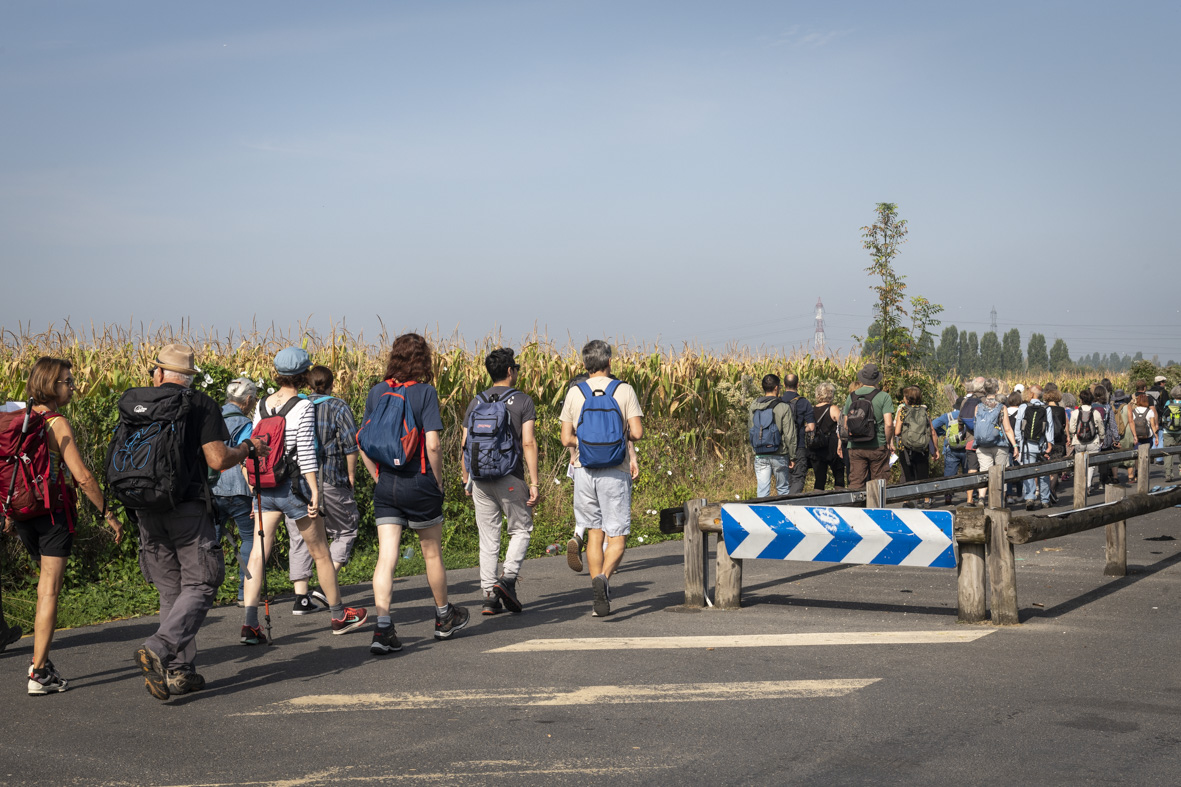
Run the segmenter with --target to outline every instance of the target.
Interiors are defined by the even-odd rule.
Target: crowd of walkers
[[[372,586],[376,619],[369,648],[375,656],[401,651],[391,612],[393,580],[405,528],[418,535],[434,606],[434,638],[446,640],[469,624],[469,611],[450,600],[442,550],[444,514],[442,424],[429,343],[415,333],[394,340],[382,379],[369,391],[360,425],[345,402],[332,396],[334,374],[296,347],[283,348],[273,359],[275,391],[261,398],[255,383],[244,376],[228,383],[223,405],[191,387],[198,370],[192,349],[177,344],[163,347],[150,364],[151,386],[124,392],[104,471],[107,487],[139,530],[141,573],[160,593],[159,626],[134,653],[149,694],[161,700],[205,688],[197,667],[196,636],[226,575],[221,538],[232,521],[240,535],[238,604],[243,610],[240,643],[251,647],[268,643],[271,611],[265,568],[281,521],[287,525],[295,616],[327,610],[332,635],[357,631],[371,619],[367,608],[346,605],[336,575],[350,559],[360,520],[354,494],[358,459],[374,479],[373,510],[379,546]],[[107,502],[96,476],[84,464],[67,419],[58,412],[72,399],[75,387],[70,361],[41,357],[29,372],[27,405],[7,404],[0,414],[0,492],[6,532],[15,531],[40,569],[28,694],[63,692],[70,685],[49,660],[57,604],[74,538],[77,488],[82,489],[121,542],[124,526]],[[533,530],[533,509],[540,497],[535,402],[516,386],[520,368],[512,349],[498,348],[484,359],[492,385],[473,398],[462,419],[461,477],[476,510],[483,615],[523,611],[516,584]],[[571,381],[560,415],[562,445],[569,449],[576,529],[566,555],[571,567],[581,571],[583,550],[591,573],[590,614],[601,618],[611,613],[610,580],[622,562],[631,521],[631,489],[638,470],[633,443],[643,437],[642,412],[634,389],[611,374],[612,347],[596,339],[581,350],[586,374]],[[21,637],[21,627],[7,625],[0,613],[0,650]],[[509,539],[503,560],[499,559],[503,526]],[[314,568],[320,587],[310,586]]]
[[[1055,383],[1016,385],[1006,395],[997,379],[980,377],[965,381],[966,394],[956,399],[950,411],[933,418],[917,386],[903,387],[897,408],[891,395],[882,388],[882,374],[871,362],[860,370],[841,408],[833,403],[834,385],[827,382],[815,386],[815,405],[798,395],[798,377],[769,374],[762,379],[762,394],[749,405],[748,428],[759,498],[777,494],[796,494],[804,490],[807,469],[812,468],[815,490],[825,490],[831,472],[833,486],[861,490],[869,480],[890,480],[892,465],[899,464],[903,482],[929,480],[932,461],[943,460],[944,477],[988,471],[992,467],[1035,463],[1066,458],[1077,452],[1093,453],[1130,449],[1139,445],[1170,446],[1181,445],[1181,384],[1166,389],[1167,377],[1157,375],[1152,385],[1138,380],[1132,394],[1114,388],[1107,379],[1074,393],[1061,391]],[[1007,504],[1023,502],[1028,511],[1057,505],[1060,473],[1027,479],[1008,491]],[[1117,483],[1120,470],[1126,470],[1128,483],[1135,482],[1135,463],[1129,462],[1120,467],[1088,468],[1088,487],[1093,487],[1097,473],[1103,483]],[[1172,455],[1164,458],[1166,481],[1177,479]],[[967,490],[967,504],[983,503],[983,493]],[[954,496],[946,493],[942,504],[951,506]],[[932,506],[930,497],[917,505]]]

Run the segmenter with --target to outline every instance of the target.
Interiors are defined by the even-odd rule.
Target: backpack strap
[[[592,399],[595,393],[585,381],[577,384],[578,389],[582,392],[584,399],[588,401]]]

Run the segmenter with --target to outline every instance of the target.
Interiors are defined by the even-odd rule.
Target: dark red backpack
[[[281,485],[298,472],[298,465],[295,458],[296,450],[294,446],[288,451],[286,444],[286,415],[304,399],[294,396],[277,411],[272,412],[267,410],[264,397],[258,404],[260,419],[253,429],[251,436],[262,439],[270,448],[270,452],[266,457],[246,459],[246,464],[250,483],[254,484],[257,477],[259,488],[270,489]]]
[[[64,511],[72,533],[73,527],[71,491],[63,481],[64,465],[58,469],[58,478],[52,478],[49,450],[46,438],[47,420],[61,416],[53,411],[38,412],[28,406],[24,409],[0,413],[0,515],[19,521]]]

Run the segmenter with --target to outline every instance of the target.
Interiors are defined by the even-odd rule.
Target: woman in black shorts
[[[469,619],[468,610],[449,604],[446,573],[441,554],[443,511],[441,433],[442,428],[437,391],[433,385],[432,356],[427,340],[416,334],[405,334],[395,339],[388,358],[385,379],[370,390],[359,435],[362,460],[375,481],[374,512],[379,539],[379,552],[373,582],[378,621],[370,649],[374,654],[386,654],[402,650],[390,616],[393,576],[397,561],[403,527],[412,528],[418,535],[435,606],[435,639],[444,639],[466,626]],[[382,398],[387,395],[402,397],[417,426],[418,437],[402,468],[377,462],[364,451],[366,445],[372,446],[372,435],[365,435],[371,420],[382,408]]]
[[[55,669],[48,657],[56,623],[57,604],[73,542],[75,514],[73,483],[77,484],[99,510],[104,511],[104,499],[98,482],[84,463],[69,422],[57,412],[71,401],[75,390],[71,361],[43,357],[34,362],[26,387],[26,396],[33,404],[34,411],[46,414],[46,442],[50,455],[50,479],[57,479],[57,488],[63,490],[48,514],[24,521],[4,523],[6,532],[14,526],[25,548],[40,566],[34,627],[33,657],[28,672],[28,695],[40,695],[67,690],[69,684]],[[123,525],[112,511],[106,511],[105,522],[115,531],[115,543],[121,543]]]

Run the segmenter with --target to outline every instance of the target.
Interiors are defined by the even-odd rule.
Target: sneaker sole
[[[335,635],[340,635],[348,633],[355,630],[365,624],[368,618],[367,613],[366,615],[353,623],[339,629],[333,629],[332,632]]]
[[[160,700],[166,700],[171,696],[159,657],[146,647],[136,651],[136,661],[144,673],[145,687],[152,696]]]
[[[481,614],[487,616],[491,616],[499,614],[505,611],[501,608],[482,608]]]
[[[567,560],[568,566],[575,572],[580,574],[583,569],[583,562],[581,558],[581,546],[577,539],[571,538],[567,544]]]
[[[493,586],[493,593],[500,599],[502,603],[511,613],[518,614],[522,612],[522,606],[518,600],[514,598],[499,584]]]
[[[610,602],[607,595],[607,580],[600,576],[592,579],[592,586],[594,594],[593,611],[593,615],[599,617],[604,617],[610,614]]]
[[[452,634],[466,627],[470,621],[470,617],[461,623],[456,625],[446,632],[441,632],[437,630],[434,633],[435,638],[440,640],[450,638]]]
[[[68,690],[68,683],[64,681],[57,685],[53,686],[45,686],[34,681],[29,682],[36,685],[28,687],[28,696],[42,696],[53,693],[60,693]]]
[[[391,653],[399,652],[403,649],[401,645],[396,647],[392,646],[387,646],[375,644],[371,644],[370,648],[370,652],[375,655],[387,655]]]
[[[300,616],[313,614],[322,610],[319,607],[314,609],[306,610],[293,610],[292,614],[296,616]]]

